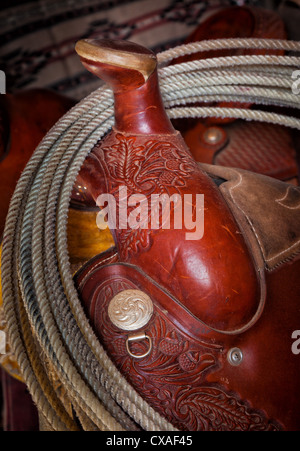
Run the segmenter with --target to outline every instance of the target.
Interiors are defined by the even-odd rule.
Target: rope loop
[[[171,431],[176,429],[149,406],[128,383],[111,361],[94,333],[84,312],[73,281],[67,243],[68,210],[73,186],[86,157],[94,146],[111,128],[114,121],[112,92],[104,86],[95,91],[70,110],[49,132],[35,151],[20,178],[11,201],[4,232],[2,255],[2,290],[5,315],[8,327],[10,343],[26,384],[42,416],[54,430],[77,430],[78,426],[68,406],[68,401],[78,415],[82,413],[82,427],[103,430],[128,430]],[[293,87],[293,71],[300,67],[300,43],[291,41],[248,39],[204,41],[174,48],[158,55],[160,83],[164,102],[170,118],[196,117],[226,117],[266,122],[300,129],[299,115],[287,115],[259,109],[259,105],[290,107],[292,112],[300,108],[299,95]],[[293,55],[247,55],[204,59],[167,66],[172,59],[202,51],[237,48],[246,49],[278,50],[293,53]],[[225,101],[236,102],[236,109],[207,105]],[[59,380],[65,396],[63,402],[56,392],[54,380]],[[244,102],[252,102],[258,107],[254,110],[243,108]],[[49,374],[48,363],[53,375]]]

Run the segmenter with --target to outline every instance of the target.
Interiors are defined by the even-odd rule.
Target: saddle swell
[[[298,384],[299,359],[291,353],[291,333],[299,327],[299,310],[297,296],[299,265],[298,252],[299,220],[290,220],[283,236],[272,246],[278,229],[272,230],[272,221],[284,212],[283,224],[291,210],[297,209],[298,189],[274,184],[267,178],[236,170],[197,164],[162,109],[153,55],[132,44],[83,41],[77,48],[86,68],[109,81],[116,73],[116,78],[111,84],[115,93],[116,120],[114,129],[95,147],[87,158],[80,174],[82,182],[97,203],[105,208],[98,198],[103,194],[110,195],[115,199],[116,212],[114,234],[115,247],[87,263],[75,276],[75,283],[86,312],[96,333],[111,359],[136,390],[155,409],[180,430],[267,430],[298,429],[300,422],[300,414],[295,402],[300,396]],[[195,239],[185,239],[191,231],[184,221],[184,209],[180,212],[181,228],[153,227],[149,210],[143,217],[142,201],[149,206],[152,195],[178,196],[182,200],[189,194],[189,207],[195,216],[197,209],[197,194],[204,195],[204,231]],[[256,205],[263,189],[266,194],[262,208],[268,206],[277,192],[268,223]],[[135,217],[135,228],[123,224],[122,207],[131,196],[136,196],[135,201],[126,205],[126,219]],[[107,63],[107,52],[111,46],[115,58]],[[127,55],[134,52],[134,63],[132,67]],[[293,379],[286,384],[287,370]],[[171,207],[171,218],[175,218],[175,207]],[[134,83],[130,89],[131,70]],[[141,69],[137,63],[142,54]],[[284,293],[284,280],[289,284]],[[161,220],[161,211],[155,218]]]
[[[258,315],[264,300],[259,276],[246,243],[230,211],[224,203],[218,189],[210,179],[199,167],[186,147],[182,138],[173,128],[162,107],[156,70],[152,72],[142,86],[136,87],[136,80],[128,93],[128,59],[126,53],[132,53],[132,43],[125,52],[123,43],[119,50],[119,59],[126,68],[126,85],[123,93],[119,74],[121,69],[118,65],[117,76],[112,85],[117,92],[115,99],[116,118],[114,130],[100,143],[93,150],[86,160],[80,176],[96,201],[102,193],[114,194],[117,209],[116,224],[120,222],[120,189],[126,189],[127,200],[132,196],[143,195],[150,206],[153,196],[166,195],[170,198],[176,194],[184,202],[185,196],[190,196],[192,217],[199,207],[196,203],[196,194],[204,195],[204,233],[191,239],[185,239],[192,234],[185,223],[184,208],[180,211],[180,227],[176,228],[171,224],[167,231],[162,226],[153,230],[150,213],[146,212],[143,222],[138,228],[126,227],[117,227],[112,231],[122,261],[138,266],[146,272],[150,269],[153,279],[171,292],[194,315],[212,328],[230,333],[247,328]],[[96,65],[95,54],[99,48],[99,59],[107,51],[108,43],[104,46],[87,41],[87,51],[83,43],[79,46],[86,68],[91,57],[90,70],[99,75],[103,68],[103,63]],[[105,81],[114,73],[115,66],[111,65],[108,70],[105,64]],[[119,105],[127,106],[127,114],[120,114]],[[133,213],[133,208],[128,205],[128,217]],[[113,51],[117,46],[116,41],[113,41]]]

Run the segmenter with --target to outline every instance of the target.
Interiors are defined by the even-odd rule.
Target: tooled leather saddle
[[[160,95],[154,53],[129,42],[84,40],[78,43],[76,49],[85,67],[110,84],[114,92],[115,106],[115,125],[112,131],[95,147],[87,158],[80,174],[80,181],[105,212],[115,241],[115,246],[86,263],[75,276],[75,282],[87,315],[99,339],[116,366],[141,396],[157,411],[180,430],[297,430],[300,426],[300,387],[298,382],[300,358],[293,350],[293,335],[300,327],[300,258],[300,188],[275,179],[243,170],[197,163],[179,133],[175,131],[165,112]],[[152,199],[175,200],[169,204],[170,222],[163,222],[163,208],[153,203]]]

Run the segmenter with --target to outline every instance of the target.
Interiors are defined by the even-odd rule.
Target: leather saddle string
[[[28,318],[40,345],[55,369],[72,402],[80,407],[98,429],[105,430],[134,429],[136,424],[147,430],[175,430],[168,422],[154,411],[132,388],[115,368],[94,334],[84,313],[73,282],[67,247],[67,216],[72,188],[86,156],[97,142],[110,128],[113,122],[111,93],[102,87],[81,102],[62,118],[40,144],[22,175],[13,196],[5,227],[2,257],[2,283],[4,306],[10,342],[30,392],[34,400],[54,430],[60,430],[68,428],[66,419],[40,384],[32,361],[39,358],[38,350],[31,350],[32,356],[24,344],[22,327],[18,304],[24,305]],[[288,77],[300,64],[300,58],[292,56],[271,56],[256,55],[245,58],[224,57],[179,64],[171,68],[165,67],[160,68],[160,79],[165,105],[171,117],[205,117],[209,116],[236,117],[244,119],[266,121],[300,129],[300,119],[264,111],[246,110],[242,108],[193,107],[177,107],[183,104],[197,102],[201,96],[208,100],[237,98],[242,102],[246,99],[255,98],[257,103],[297,106],[297,96],[290,92]],[[205,47],[232,48],[237,46],[300,51],[300,44],[287,41],[243,40],[206,41]],[[219,78],[218,92],[207,83],[203,92],[199,70],[207,71]],[[157,55],[161,65],[189,50],[180,48],[173,49],[173,55],[167,52]],[[243,89],[243,95],[227,87],[251,86],[256,90],[255,74],[259,88],[247,97]],[[190,76],[197,78],[198,82],[191,88],[181,83]],[[265,87],[261,87],[262,75],[271,74]],[[233,78],[225,77],[223,85],[220,76],[220,68]],[[281,72],[285,74],[284,84],[275,80]],[[168,76],[176,76],[178,84],[173,87]],[[193,51],[199,51],[204,44],[199,42]],[[268,95],[271,89],[274,94],[270,102]]]

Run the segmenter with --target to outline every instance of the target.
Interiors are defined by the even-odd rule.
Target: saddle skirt
[[[232,334],[218,332],[206,324],[171,294],[137,266],[120,261],[117,251],[113,248],[90,261],[76,275],[75,282],[88,316],[97,335],[115,364],[138,392],[155,409],[181,430],[291,430],[299,428],[300,417],[297,405],[300,394],[298,381],[299,357],[291,352],[291,335],[299,326],[300,214],[300,189],[271,178],[242,170],[202,164],[201,166],[218,184],[224,200],[232,211],[250,247],[253,259],[261,276],[261,291],[263,295],[260,311],[251,327],[244,331]]]

